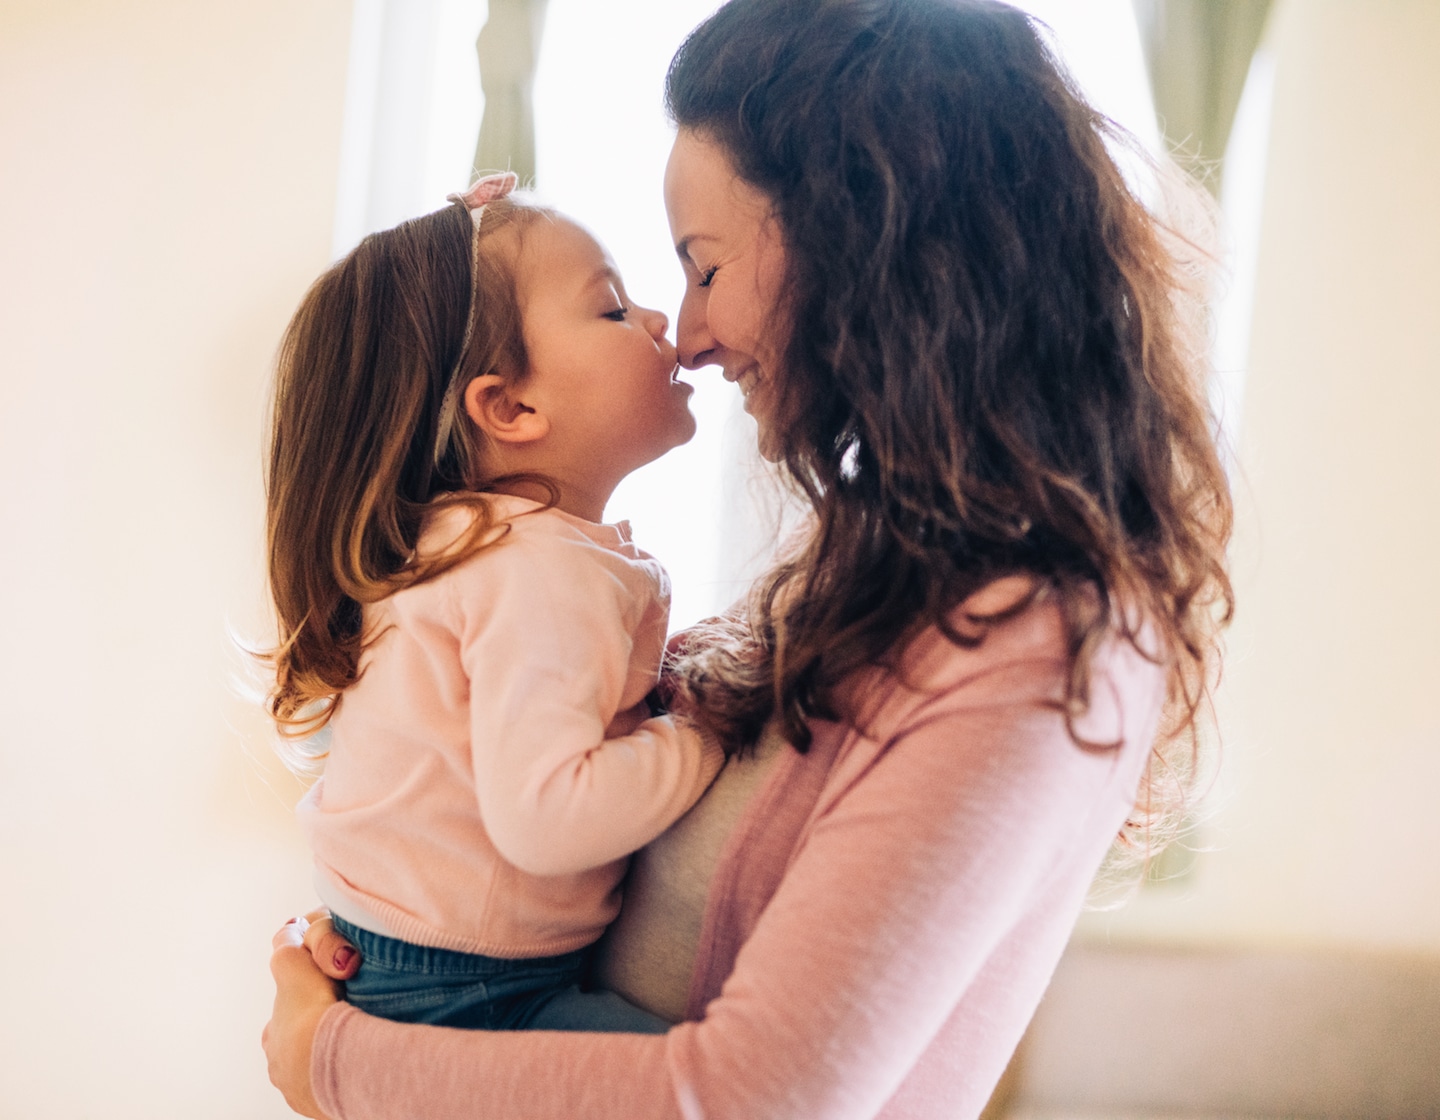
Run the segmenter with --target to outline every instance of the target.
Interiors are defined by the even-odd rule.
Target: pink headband
[[[455,365],[450,373],[440,410],[432,459],[438,466],[449,443],[459,409],[460,385],[459,371],[472,338],[477,296],[476,280],[479,245],[478,236],[485,207],[490,203],[506,197],[518,184],[517,174],[508,171],[483,176],[463,193],[451,193],[446,201],[463,203],[469,211],[473,227],[470,299],[461,347]]]
[[[479,179],[463,193],[453,193],[447,196],[447,202],[462,202],[471,211],[473,224],[478,228],[481,214],[485,205],[507,196],[518,184],[518,177],[513,171],[491,173]]]

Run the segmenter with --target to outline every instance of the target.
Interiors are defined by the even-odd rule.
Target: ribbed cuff
[[[726,755],[720,739],[710,731],[683,717],[675,716],[676,724],[686,735],[698,741],[700,754],[700,781],[699,788],[701,792],[709,787],[725,763]]]

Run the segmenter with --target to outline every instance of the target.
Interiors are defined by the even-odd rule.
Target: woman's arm
[[[344,1006],[328,1010],[319,1025],[311,1068],[315,1098],[338,1120],[394,1120],[420,1113],[430,1120],[469,1118],[706,1118],[868,1120],[880,1113],[1028,911],[1058,889],[1075,896],[1054,952],[1058,953],[1090,874],[1126,810],[1158,709],[1164,674],[1151,665],[1118,690],[1130,743],[1118,750],[1084,750],[1073,744],[1058,713],[1036,703],[1035,667],[1016,680],[994,675],[899,734],[826,813],[809,835],[737,957],[733,972],[701,1022],[681,1024],[664,1037],[467,1032],[383,1022]],[[984,1027],[1018,1032],[1034,1004],[1016,1008],[972,1008]],[[283,1033],[298,1049],[305,1022]],[[964,1079],[985,1082],[991,1070],[967,1070]],[[1045,688],[1053,683],[1054,665],[1047,662]]]
[[[278,989],[270,1021],[262,1032],[262,1046],[266,1054],[270,1080],[281,1091],[293,1111],[316,1120],[329,1120],[315,1099],[310,1078],[313,1042],[321,1017],[340,1000],[339,986],[320,970],[317,959],[335,960],[334,953],[345,944],[331,929],[328,921],[313,926],[307,919],[298,918],[286,923],[272,940],[271,972]],[[353,948],[345,964],[337,967],[337,976],[354,972]],[[323,959],[315,955],[322,949],[330,954]]]

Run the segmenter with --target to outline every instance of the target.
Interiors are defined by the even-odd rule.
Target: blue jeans
[[[665,1033],[671,1024],[606,991],[583,992],[579,986],[591,954],[590,947],[550,958],[504,959],[421,946],[369,932],[335,917],[335,928],[358,948],[363,963],[346,985],[346,1000],[369,1014],[395,1021],[489,1030],[556,1030],[646,1033]]]

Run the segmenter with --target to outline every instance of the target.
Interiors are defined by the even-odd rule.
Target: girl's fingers
[[[272,939],[272,948],[276,950],[286,947],[302,945],[306,926],[308,924],[304,918],[292,918],[276,932]]]
[[[328,911],[314,911],[299,921],[307,927],[301,932],[301,942],[310,952],[315,963],[325,975],[335,980],[346,980],[355,974],[361,964],[359,953],[351,943],[335,930]]]

